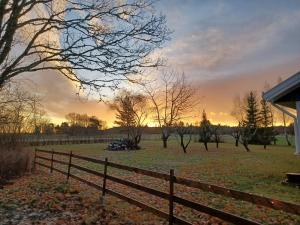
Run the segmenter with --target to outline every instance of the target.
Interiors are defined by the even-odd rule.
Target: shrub
[[[25,174],[26,172],[30,172],[32,167],[32,162],[31,151],[20,146],[9,147],[4,145],[0,146],[0,187],[8,182],[9,179],[21,176]]]

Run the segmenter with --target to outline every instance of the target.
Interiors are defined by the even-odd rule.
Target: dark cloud
[[[285,1],[284,5],[282,1],[277,1],[276,4],[272,1],[252,1],[248,2],[234,1],[227,2],[223,1],[195,1],[189,0],[184,5],[177,1],[162,1],[161,10],[166,14],[171,26],[175,31],[173,41],[163,50],[171,65],[179,68],[199,80],[204,80],[210,77],[216,78],[221,74],[224,76],[231,76],[240,73],[256,72],[260,70],[262,66],[268,67],[275,66],[284,62],[288,63],[296,59],[300,59],[300,47],[299,43],[300,31],[300,4],[296,4],[292,1]]]

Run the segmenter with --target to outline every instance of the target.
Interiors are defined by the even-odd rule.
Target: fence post
[[[100,205],[103,206],[105,205],[104,200],[104,198],[106,190],[106,186],[107,172],[108,160],[109,159],[105,158],[104,168],[104,172],[102,188],[102,194],[100,198]]]
[[[106,189],[106,184],[107,174],[107,170],[108,158],[105,158],[104,171],[103,183],[102,192],[102,197],[106,196],[105,195]]]
[[[174,191],[174,170],[172,169],[170,170],[169,185],[169,225],[173,225],[174,219],[173,215],[174,203],[173,199]]]
[[[68,170],[67,176],[67,180],[69,180],[70,174],[71,165],[72,161],[72,151],[70,151],[69,157]]]
[[[51,162],[51,164],[50,173],[54,172],[53,171],[53,164],[54,154],[54,150],[52,148]]]

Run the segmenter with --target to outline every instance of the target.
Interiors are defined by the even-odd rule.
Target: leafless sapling
[[[221,127],[221,125],[220,124],[212,126],[212,139],[216,144],[216,148],[219,148],[219,144],[222,140]]]
[[[191,142],[194,131],[194,129],[192,125],[184,125],[184,123],[183,122],[179,122],[179,123],[175,125],[175,129],[178,137],[179,137],[180,145],[184,153],[187,153],[187,149],[189,145]]]
[[[243,126],[241,128],[241,134],[240,143],[243,145],[247,152],[250,152],[249,143],[252,139],[255,134],[256,134],[257,130],[257,129],[256,127],[253,131],[253,128],[248,126],[247,124],[243,124]]]
[[[239,122],[237,126],[232,128],[232,132],[231,134],[235,141],[235,146],[238,147],[241,135],[241,122]]]

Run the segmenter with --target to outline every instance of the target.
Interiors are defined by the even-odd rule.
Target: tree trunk
[[[288,146],[291,146],[291,143],[288,136],[287,132],[285,130],[285,136]]]
[[[266,145],[264,145],[264,149],[266,149]]]
[[[180,144],[182,148],[184,153],[186,153],[186,150],[188,145],[184,145],[184,136],[182,135],[180,135]]]
[[[285,113],[283,113],[283,118],[284,128],[284,132],[285,136],[288,146],[291,146],[291,141],[290,143],[289,139],[286,126],[286,120]]]
[[[204,142],[204,145],[207,152],[208,150],[207,142]]]
[[[163,148],[167,148],[167,142],[168,138],[164,137],[162,138],[163,142]]]
[[[250,148],[249,150],[248,145],[249,144],[243,143],[243,145],[248,153],[249,151],[250,153]]]
[[[141,140],[141,135],[136,135],[134,138],[134,147],[135,149],[139,149],[139,144]]]
[[[162,130],[162,134],[163,148],[167,148],[167,142],[170,135],[168,130],[165,128],[163,129]]]
[[[216,142],[216,148],[220,147],[219,146],[219,142]]]
[[[237,137],[235,140],[235,146],[238,147],[239,141],[239,139]]]

